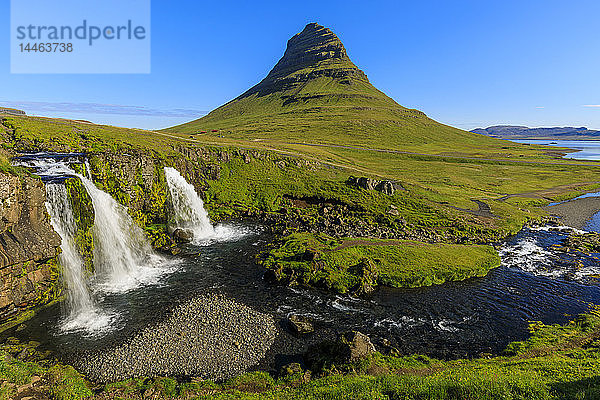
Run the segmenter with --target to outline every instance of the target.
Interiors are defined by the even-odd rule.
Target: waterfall
[[[93,300],[87,285],[87,276],[84,264],[75,244],[76,227],[72,208],[65,185],[59,184],[50,184],[46,185],[47,198],[46,207],[51,219],[52,226],[61,238],[61,252],[58,257],[58,261],[61,266],[61,279],[67,290],[66,306],[68,315],[63,328],[67,330],[78,330],[85,329],[95,331],[102,329],[110,324],[111,316],[100,311]]]
[[[86,159],[84,163],[85,171],[85,177],[92,181],[91,168],[87,159]]]
[[[95,216],[93,229],[94,247],[94,266],[97,278],[104,290],[112,292],[127,291],[142,284],[153,283],[165,270],[159,267],[165,265],[165,260],[154,252],[147,240],[143,231],[132,219],[127,212],[127,208],[119,203],[107,193],[97,188],[91,180],[80,174],[75,174],[81,181],[92,200]]]
[[[108,194],[97,187],[91,179],[91,172],[88,162],[84,160],[85,168],[85,176],[74,171],[69,165],[81,162],[81,154],[59,154],[39,153],[19,157],[14,160],[16,164],[32,169],[46,183],[47,201],[46,206],[54,228],[61,238],[61,254],[57,257],[61,267],[61,278],[67,290],[66,308],[67,316],[61,328],[66,331],[79,331],[88,336],[93,336],[114,328],[114,321],[118,316],[114,313],[101,310],[96,303],[91,293],[98,291],[113,293],[125,292],[146,284],[157,283],[162,276],[176,268],[177,261],[165,259],[154,252],[147,240],[143,231],[128,214],[127,208],[119,203]],[[94,249],[93,259],[94,273],[89,277],[75,241],[77,227],[72,207],[64,181],[69,178],[79,179],[90,197],[94,211],[94,223],[92,230]]]
[[[210,221],[202,200],[198,195],[192,185],[186,181],[176,169],[169,167],[165,167],[164,169],[167,182],[171,197],[174,213],[173,224],[172,228],[179,228],[188,230],[192,232],[196,243],[209,238],[215,235],[215,230]]]
[[[94,270],[95,274],[92,278],[92,284],[99,287],[106,292],[124,292],[144,284],[155,283],[160,276],[171,269],[172,265],[153,251],[147,240],[143,231],[132,219],[127,212],[127,208],[120,204],[107,193],[97,188],[90,178],[90,170],[88,162],[84,162],[87,177],[74,171],[70,166],[71,163],[80,163],[79,159],[68,154],[61,158],[53,158],[46,154],[27,156],[21,161],[21,165],[31,168],[47,182],[62,182],[67,178],[72,177],[80,180],[92,201],[95,216],[94,225],[92,229],[94,245]]]

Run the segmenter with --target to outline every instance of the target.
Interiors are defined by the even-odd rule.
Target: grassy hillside
[[[283,170],[259,163],[229,163],[228,172],[217,181],[212,182],[208,194],[212,200],[233,204],[250,205],[270,204],[269,209],[278,209],[285,193],[298,197],[316,195],[348,201],[347,188],[343,183],[350,175],[367,176],[396,181],[406,189],[397,194],[401,200],[395,204],[406,211],[400,215],[416,221],[419,217],[401,204],[407,201],[440,210],[443,214],[455,214],[481,225],[510,227],[514,231],[529,216],[539,215],[540,211],[534,206],[543,205],[553,199],[595,188],[600,182],[600,170],[595,163],[550,158],[541,147],[512,144],[493,148],[474,156],[468,155],[411,154],[329,146],[288,145],[271,141],[257,141],[212,137],[191,138],[187,135],[182,135],[85,123],[69,120],[21,116],[4,117],[2,147],[9,152],[32,149],[44,150],[97,152],[139,150],[160,158],[181,156],[179,148],[215,148],[257,150],[314,163],[322,167],[293,170]],[[380,202],[363,190],[359,201],[377,212],[384,212],[392,200],[383,196],[382,204],[372,207]],[[471,199],[483,200],[490,205],[497,218],[483,218],[469,213],[478,209]],[[248,195],[259,191],[258,197]],[[499,200],[508,195],[509,199]]]

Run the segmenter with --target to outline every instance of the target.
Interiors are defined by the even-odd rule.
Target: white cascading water
[[[81,181],[92,200],[95,216],[93,229],[94,245],[94,267],[99,285],[107,292],[120,292],[127,291],[141,285],[153,282],[166,271],[159,266],[164,266],[165,260],[154,252],[146,239],[144,232],[132,219],[127,212],[127,208],[119,203],[107,193],[97,188],[95,184],[89,179],[80,174],[75,174]]]
[[[86,159],[84,163],[85,171],[85,176],[90,180],[92,180],[91,169],[89,162]]]
[[[46,207],[51,219],[52,226],[61,238],[61,252],[58,257],[58,261],[61,266],[61,279],[67,290],[66,304],[67,308],[67,318],[63,326],[63,330],[86,330],[90,333],[105,329],[111,322],[112,316],[99,310],[91,296],[87,283],[87,275],[84,264],[75,243],[76,227],[71,204],[65,186],[61,184],[46,184],[47,199]]]
[[[169,167],[164,168],[167,183],[171,196],[172,203],[174,210],[174,219],[172,228],[179,228],[189,230],[193,233],[193,242],[197,243],[215,236],[215,229],[212,225],[205,209],[203,201],[198,195],[192,185],[186,181],[176,169]]]
[[[170,265],[161,257],[154,252],[146,239],[143,231],[132,219],[127,212],[127,208],[120,204],[107,193],[97,188],[91,179],[76,172],[65,162],[40,158],[29,161],[23,165],[35,168],[37,174],[43,177],[59,177],[69,176],[76,177],[81,181],[92,201],[95,217],[93,229],[94,247],[94,283],[107,292],[122,292],[130,290],[144,284],[155,283],[158,277],[170,270]],[[89,177],[89,165],[85,166]]]
[[[62,327],[66,331],[82,331],[87,335],[96,335],[110,329],[114,324],[116,314],[103,311],[96,305],[90,292],[90,288],[98,288],[105,292],[126,292],[141,285],[156,283],[161,276],[174,269],[176,262],[168,261],[154,252],[148,242],[142,229],[136,225],[127,212],[127,208],[120,204],[107,193],[97,188],[91,179],[91,171],[89,165],[85,160],[85,177],[70,168],[69,163],[78,161],[71,159],[60,160],[40,154],[39,158],[35,156],[22,161],[18,164],[32,169],[45,181],[48,200],[46,205],[53,227],[61,237],[61,246],[62,252],[59,256],[59,261],[62,268],[62,277],[68,293],[67,301],[68,315]],[[68,177],[76,177],[81,181],[91,199],[95,216],[93,229],[94,253],[94,275],[89,279],[84,263],[74,241],[77,229],[70,200],[63,180]]]

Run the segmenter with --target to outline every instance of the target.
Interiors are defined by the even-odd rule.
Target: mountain
[[[531,128],[523,126],[498,125],[485,128],[478,128],[471,131],[471,132],[483,135],[506,139],[551,139],[563,140],[586,139],[595,139],[600,138],[600,131],[594,130],[590,130],[584,127],[574,128],[576,127],[561,127],[539,128]]]
[[[289,40],[284,55],[263,80],[233,100],[197,120],[164,130],[173,133],[218,135],[236,139],[354,145],[423,150],[423,145],[428,145],[430,149],[443,150],[452,149],[453,144],[477,148],[486,143],[480,136],[441,124],[427,117],[423,112],[401,106],[370,83],[367,75],[351,61],[343,44],[331,30],[312,22]]]

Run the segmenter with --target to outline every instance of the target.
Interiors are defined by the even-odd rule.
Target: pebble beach
[[[160,376],[193,376],[205,379],[221,380],[239,375],[260,362],[275,340],[277,330],[273,317],[261,313],[218,294],[211,294],[195,298],[175,308],[165,320],[145,328],[126,342],[109,349],[83,355],[77,362],[79,368],[91,378],[99,382],[117,381],[131,377]]]

